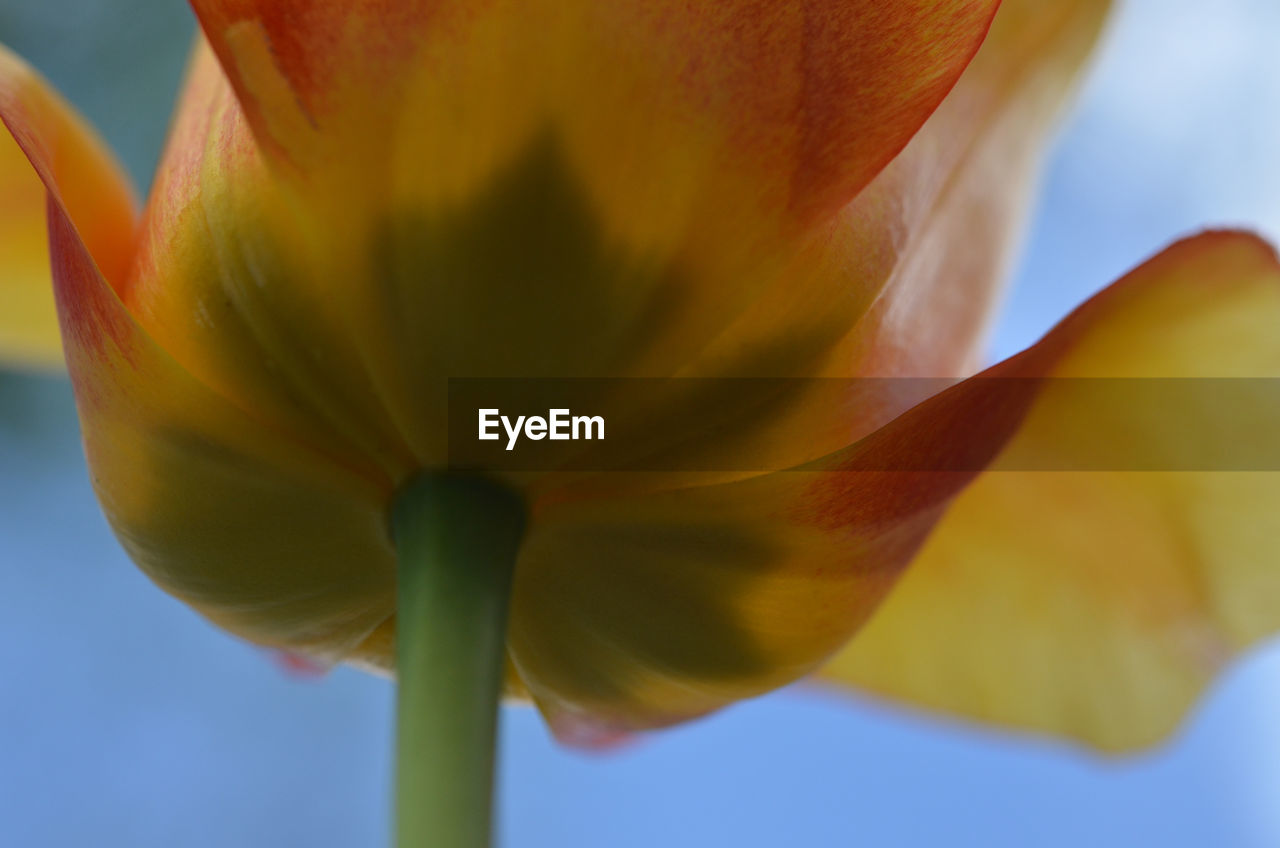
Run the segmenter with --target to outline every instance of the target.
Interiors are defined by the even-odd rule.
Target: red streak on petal
[[[271,655],[277,666],[291,676],[300,679],[315,680],[327,675],[329,668],[318,662],[302,655],[285,651],[272,651]]]
[[[136,364],[135,339],[139,331],[100,272],[58,200],[50,195],[47,210],[52,274],[62,336],[72,380],[78,398],[83,402],[92,398],[95,388],[91,381],[103,378],[102,369],[117,355],[130,365]]]
[[[599,754],[613,753],[638,743],[640,735],[619,729],[579,716],[561,712],[555,712],[548,716],[549,726],[557,741],[565,746],[585,752]]]

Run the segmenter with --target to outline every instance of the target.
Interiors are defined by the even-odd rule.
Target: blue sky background
[[[261,653],[222,634],[150,585],[120,552],[88,488],[68,386],[60,380],[0,375],[0,846],[304,846],[314,848],[387,844],[391,686],[343,669],[318,682],[282,675]],[[1261,651],[1229,673],[1171,746],[1138,758],[1104,761],[1062,746],[978,732],[868,703],[791,691],[760,699],[608,758],[558,750],[531,711],[509,710],[504,715],[500,828],[505,846],[963,846],[1273,846],[1280,835],[1280,649]],[[1124,5],[1052,160],[1017,281],[993,347],[1003,357],[1030,342],[1080,300],[1174,238],[1209,224],[1241,224],[1280,236],[1280,50],[1280,5],[1271,0],[1132,0]],[[158,151],[191,24],[184,5],[135,0],[0,0],[0,39],[32,58],[104,131],[143,180]]]

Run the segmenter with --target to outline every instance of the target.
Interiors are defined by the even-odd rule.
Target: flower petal
[[[53,270],[68,367],[72,378],[88,461],[99,500],[116,534],[135,562],[160,586],[224,628],[259,644],[332,662],[344,659],[394,610],[394,557],[383,515],[391,492],[360,472],[273,429],[202,384],[164,352],[129,313],[94,265],[61,208],[54,204],[49,215]]]
[[[0,210],[0,363],[40,369],[56,369],[62,366],[63,357],[49,268],[47,234],[44,211],[46,203],[45,189],[26,157],[6,131],[0,134],[0,197],[4,206]]]
[[[343,324],[365,280],[336,273],[334,243],[342,243],[343,224],[331,220],[327,228],[312,229],[296,214],[267,171],[229,85],[203,39],[196,40],[180,102],[147,208],[134,270],[121,294],[125,307],[156,344],[200,381],[270,425],[366,471],[399,481],[411,470],[380,410],[382,405],[364,370],[361,354]]]
[[[21,60],[0,45],[0,116],[9,132],[0,134],[0,323],[0,362],[46,368],[59,366],[62,360],[49,266],[46,226],[46,184],[65,208],[103,274],[115,285],[123,279],[132,254],[135,208],[130,182],[98,136],[48,84]]]
[[[76,398],[87,457],[102,507],[125,548],[151,579],[219,624],[254,642],[331,661],[346,658],[394,609],[394,560],[383,516],[391,493],[385,482],[271,427],[208,387],[175,362],[125,307],[133,242],[133,215],[123,180],[76,118],[23,65],[0,55],[0,113],[46,187],[50,269],[65,357]]]
[[[1275,351],[1214,349],[1225,338],[1259,338],[1280,310],[1279,276],[1271,250],[1246,235],[1214,234],[1177,246],[1078,311],[1037,346],[924,402],[848,449],[811,466],[726,484],[537,504],[517,575],[510,636],[511,654],[534,700],[569,738],[597,738],[674,723],[784,684],[818,666],[870,617],[957,493],[964,492],[923,555],[924,569],[970,503],[991,481],[1050,472],[991,471],[966,491],[966,484],[995,458],[1036,459],[1035,433],[1052,432],[1075,396],[1047,376],[1241,376],[1280,370]],[[936,672],[913,696],[972,707],[947,671],[973,672],[983,708],[1018,710],[1020,686],[997,661],[1029,652],[1045,629],[1034,598],[995,592],[974,622],[966,612],[969,594],[946,585],[925,596],[933,605],[894,616],[893,609],[920,581],[911,571],[865,631],[870,644],[888,647],[871,655],[872,683],[907,686],[913,668]],[[1261,506],[1232,518],[1228,507],[1269,486],[1259,474],[1233,485],[1230,475],[1204,473],[1188,486],[1161,487],[1166,475],[1127,475],[1157,493],[1184,492],[1183,506],[1191,511],[1203,493],[1219,489],[1228,498],[1210,507],[1223,530],[1193,520],[1231,552],[1240,547],[1222,535],[1250,528]],[[1152,527],[1136,579],[1099,580],[1099,596],[1118,586],[1121,609],[1142,591],[1161,601],[1189,564],[1144,556],[1167,549],[1169,526]],[[1241,564],[1254,583],[1230,597],[1256,635],[1266,630],[1266,576],[1257,551]],[[1092,639],[1066,619],[1060,623],[1061,648],[1122,646],[1115,661],[1135,660],[1137,645],[1113,630]],[[1091,557],[1124,556],[1122,532],[1081,532],[1077,526],[1058,544],[1065,552],[1096,545]],[[1033,506],[1013,513],[1008,541],[1053,538]],[[981,575],[1003,540],[987,534],[968,564]],[[1028,681],[1051,678],[1054,655],[1039,655],[1020,669]],[[1191,662],[1203,662],[1204,627],[1191,626],[1192,640],[1170,641],[1172,654],[1192,644]],[[994,645],[995,657],[964,651],[976,640]],[[1076,421],[1092,421],[1099,409],[1076,409]],[[1117,513],[1130,522],[1164,512]],[[1096,626],[1087,607],[1067,610]],[[1167,632],[1146,633],[1150,648]],[[1209,577],[1220,590],[1235,587]]]
[[[1004,0],[984,44],[951,93],[898,157],[777,274],[776,282],[681,373],[689,375],[960,378],[978,371],[985,332],[1023,226],[1023,219],[1051,132],[1076,83],[1110,9],[1110,0]],[[751,448],[753,456],[778,456],[781,466],[821,456],[871,432],[911,405],[892,395],[896,383],[849,383],[859,392],[833,402],[829,388],[814,380],[811,391],[795,394],[785,418],[778,414]]]
[[[243,116],[215,70],[200,71],[212,93],[194,110],[205,117],[203,134],[161,169],[176,172],[158,202],[171,208],[148,229],[158,271],[137,283],[129,307],[176,358],[220,391],[320,440],[342,440],[377,457],[389,475],[441,457],[443,379],[448,376],[752,376],[880,373],[950,375],[965,372],[1020,202],[1049,118],[1093,37],[1105,3],[1086,1],[1010,17],[923,135],[847,209],[800,235],[786,193],[760,187],[793,173],[761,153],[724,153],[754,136],[725,128],[739,118],[797,134],[784,90],[770,107],[763,75],[796,65],[806,48],[796,4],[755,4],[741,31],[726,26],[724,10],[609,4],[547,10],[535,4],[401,5],[389,32],[383,16],[394,4],[315,9],[293,18],[288,4],[198,3],[204,24],[246,110]],[[884,12],[849,2],[819,38],[871,39],[922,15],[986,26],[975,5],[901,3]],[[885,423],[880,413],[852,420],[817,397],[794,414],[806,438],[790,440],[780,467],[820,456]],[[922,289],[956,307],[930,311],[932,346],[905,344],[923,331],[902,317]],[[961,60],[950,37],[937,43],[937,81]],[[951,273],[940,257],[965,244],[965,265]],[[837,77],[855,70],[829,55],[833,68],[812,73]],[[624,25],[645,37],[609,40]],[[163,258],[173,244],[183,246],[180,263]],[[249,123],[266,152],[246,137]],[[894,308],[867,318],[878,302]],[[184,169],[183,155],[206,163]]]
[[[608,497],[549,497],[537,502],[517,570],[508,648],[529,693],[567,743],[674,724],[791,682],[813,670],[852,635],[880,601],[950,500],[1003,445],[1036,393],[1034,381],[968,381],[936,395],[849,448],[812,465],[737,481],[662,491],[615,491]],[[980,420],[957,435],[955,421]]]
[[[672,185],[665,172],[688,179],[696,172],[664,151],[715,135],[705,155],[734,149],[765,174],[782,174],[789,205],[809,212],[836,208],[855,194],[898,152],[948,91],[984,37],[998,0],[861,0],[687,4],[676,0],[607,2],[426,2],[312,3],[253,0],[194,0],[194,8],[263,143],[290,156],[308,157],[315,142],[383,138],[401,122],[435,131],[417,134],[420,155],[444,147],[453,155],[427,164],[442,171],[455,168],[467,151],[493,142],[466,122],[484,116],[492,129],[528,131],[530,124],[500,118],[502,112],[527,113],[535,122],[561,121],[583,146],[612,150],[609,158],[630,160],[634,179]],[[709,157],[699,170],[712,170],[718,160]]]
[[[1169,734],[1224,663],[1249,645],[1280,628],[1280,578],[1273,518],[1280,501],[1280,473],[1272,471],[1153,470],[1025,471],[1053,457],[1108,415],[1105,393],[1066,381],[1043,392],[999,462],[1005,469],[986,473],[960,495],[892,594],[862,631],[823,672],[824,679],[972,719],[1057,735],[1116,752],[1153,743]],[[1280,266],[1270,248],[1249,236],[1215,232],[1176,245],[1089,301],[1029,352],[1032,356],[1063,347],[1053,377],[1191,378],[1280,377]],[[1280,422],[1272,387],[1262,403],[1247,408],[1207,409],[1210,392],[1178,409],[1148,410],[1149,420],[1128,419],[1117,444],[1098,446],[1123,459],[1149,454],[1148,442],[1171,430],[1186,444],[1211,437],[1210,422],[1225,420],[1253,446],[1273,450]]]
[[[682,3],[662,1],[309,4],[197,0],[196,11],[274,173],[296,196],[286,205],[326,256],[292,275],[324,293],[341,320],[325,338],[326,362],[363,361],[371,383],[419,460],[434,453],[421,391],[440,373],[524,376],[666,376],[685,366],[766,291],[823,290],[803,304],[794,331],[772,347],[814,357],[813,325],[848,327],[875,297],[853,266],[863,251],[851,246],[836,261],[803,245],[812,230],[855,196],[907,142],[950,88],[981,42],[996,0]],[[510,247],[478,258],[437,249],[444,239]],[[532,338],[544,317],[573,321],[561,331]],[[172,327],[191,323],[183,309],[157,305]],[[544,246],[529,233],[558,235],[570,244]],[[495,301],[516,319],[494,326]],[[470,275],[467,287],[447,284],[462,268]],[[478,358],[474,337],[493,339]],[[269,266],[286,268],[286,258],[269,257]],[[356,340],[355,356],[340,342]]]
[[[156,271],[187,247],[160,243],[169,220],[199,214],[202,184],[192,176],[207,167],[206,150],[233,158],[247,153],[236,141],[234,113],[228,124],[218,68],[197,48],[185,107],[175,126],[168,153],[170,168],[157,179],[143,246],[129,275],[120,251],[133,246],[133,235],[114,242],[108,236],[133,218],[93,219],[94,201],[111,206],[114,170],[92,174],[91,137],[66,134],[80,127],[51,94],[39,92],[29,71],[14,63],[0,64],[0,111],[48,186],[48,234],[53,291],[93,482],[106,516],[129,554],[158,585],[226,629],[248,640],[326,665],[345,660],[378,665],[388,656],[395,603],[395,565],[385,517],[393,486],[377,468],[347,448],[343,440],[298,430],[272,406],[245,406],[197,377],[173,357],[143,321],[126,306],[157,281]],[[522,689],[513,674],[508,689],[518,697]],[[184,266],[177,265],[158,278],[162,282]]]
[[[1004,0],[985,43],[953,91],[903,152],[846,211],[844,226],[857,235],[849,248],[857,255],[873,244],[902,245],[872,307],[848,336],[837,357],[850,356],[858,374],[890,376],[967,376],[980,367],[985,334],[1027,219],[1026,215],[1056,123],[1075,88],[1110,11],[1111,0]]]

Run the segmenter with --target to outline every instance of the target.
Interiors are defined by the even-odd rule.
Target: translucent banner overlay
[[[634,472],[901,471],[922,472],[1031,471],[1280,471],[1280,378],[1113,379],[977,377],[965,381],[910,378],[808,379],[449,379],[447,456],[450,468],[498,471]]]

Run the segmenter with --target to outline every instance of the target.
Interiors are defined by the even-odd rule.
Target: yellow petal
[[[858,629],[892,585],[948,502],[1003,445],[1036,393],[1034,382],[972,380],[939,393],[856,444],[811,465],[733,482],[654,492],[614,492],[608,497],[576,497],[560,492],[537,500],[517,569],[508,647],[529,693],[565,741],[612,739],[617,733],[670,725],[791,682],[817,667]],[[977,419],[983,424],[957,432],[955,422]]]
[[[445,376],[737,376],[889,373],[958,374],[974,343],[1045,128],[1090,43],[1105,3],[1085,2],[1009,19],[923,134],[849,209],[813,228],[796,226],[797,211],[846,203],[905,140],[964,65],[991,11],[980,4],[898,4],[876,11],[859,2],[807,7],[778,3],[720,9],[614,4],[545,9],[537,4],[404,6],[392,17],[318,4],[299,20],[285,5],[210,1],[196,5],[228,79],[206,66],[193,75],[183,110],[201,130],[175,138],[160,174],[144,250],[150,268],[132,283],[128,306],[168,351],[203,380],[285,426],[371,454],[391,476],[441,460]],[[774,440],[780,466],[818,457],[885,422],[885,402],[861,421],[814,398],[794,413],[805,439]],[[965,266],[950,274],[940,256],[964,244]],[[900,316],[922,311],[933,316],[928,334]],[[912,310],[921,298],[947,297],[946,309]],[[627,51],[608,35],[626,29]],[[894,309],[868,316],[877,301]]]
[[[871,622],[823,672],[823,678],[970,719],[1067,737],[1110,751],[1149,745],[1170,733],[1223,665],[1250,644],[1280,628],[1280,556],[1271,527],[1280,499],[1280,473],[1272,471],[1024,470],[1058,466],[1065,444],[1115,450],[1114,458],[1165,457],[1148,443],[1172,432],[1189,448],[1221,436],[1214,423],[1229,424],[1246,451],[1273,450],[1280,420],[1271,388],[1257,405],[1214,410],[1211,391],[1196,392],[1175,411],[1134,404],[1118,433],[1119,445],[1089,445],[1087,435],[1108,414],[1108,393],[1074,382],[1054,383],[1042,394],[999,462],[1007,469],[988,472],[962,493]],[[1208,234],[1175,246],[1092,299],[1029,353],[1033,359],[1052,348],[1064,348],[1052,377],[1197,378],[1280,377],[1280,268],[1271,249],[1246,235]]]
[[[1054,125],[1076,83],[1110,9],[1109,0],[1004,0],[986,40],[954,89],[897,158],[780,271],[775,283],[681,373],[688,375],[965,378],[978,369],[985,332],[1023,228],[1024,217]],[[849,383],[844,397],[833,397],[834,389],[817,381],[789,398],[790,409],[778,412],[743,452],[776,459],[783,466],[825,454],[881,426],[911,404],[895,394],[900,384]]]
[[[20,59],[0,45],[0,114],[9,132],[0,132],[0,362],[43,368],[59,367],[62,359],[50,272],[46,227],[46,189],[35,169],[39,169],[59,196],[98,265],[113,285],[122,281],[133,251],[134,203],[129,181],[98,136],[48,84]]]
[[[394,606],[395,561],[383,515],[391,493],[378,481],[270,427],[196,380],[161,349],[129,313],[99,273],[59,207],[53,207],[50,219],[53,270],[67,353],[91,474],[104,512],[130,556],[157,584],[224,628],[255,642],[332,661],[345,658],[385,620]]]
[[[269,425],[196,379],[167,353],[124,306],[130,291],[125,275],[132,252],[132,217],[124,182],[77,120],[25,67],[6,55],[0,56],[0,113],[47,189],[50,268],[67,365],[75,393],[90,471],[105,513],[129,554],[159,585],[227,629],[256,642],[334,660],[347,657],[394,609],[394,559],[384,518],[391,492],[386,482],[366,466],[356,467]]]
[[[751,165],[783,187],[782,204],[807,211],[837,208],[855,194],[899,151],[950,88],[986,34],[997,0],[787,2],[692,4],[662,0],[595,2],[404,2],[353,7],[341,2],[286,3],[257,0],[197,0],[192,4],[261,141],[301,168],[312,167],[319,147],[356,155],[413,139],[417,164],[397,176],[432,171],[437,181],[493,143],[494,135],[529,133],[556,122],[570,138],[568,146],[609,156],[614,177],[631,182],[630,198],[654,182],[680,193],[668,175],[699,181],[733,163]],[[727,160],[672,158],[670,148],[704,144]]]
[[[0,255],[0,361],[9,365],[47,369],[61,368],[63,357],[50,275],[45,217],[45,189],[25,156],[9,134],[0,133]]]
[[[856,235],[848,249],[859,253],[873,244],[902,244],[874,303],[836,356],[850,356],[857,374],[895,376],[967,376],[980,365],[985,334],[1027,219],[1027,213],[1057,121],[1074,90],[1111,9],[1111,0],[1004,0],[983,46],[950,95],[903,152],[847,210],[845,223]]]
[[[270,425],[388,480],[400,480],[412,470],[365,369],[359,340],[351,338],[345,321],[367,280],[342,274],[344,226],[338,221],[318,230],[293,209],[267,169],[228,83],[203,40],[197,39],[174,123],[149,199],[134,269],[122,294],[124,305],[140,326],[166,353],[205,384]]]
[[[863,290],[853,247],[822,252],[833,226],[800,238],[795,224],[831,198],[791,205],[768,193],[771,260],[742,278],[758,226],[732,213],[744,187],[794,176],[788,167],[767,174],[739,156],[721,168],[715,132],[672,152],[659,133],[607,158],[606,104],[574,87],[556,88],[555,121],[531,120],[519,133],[485,133],[488,110],[523,101],[538,40],[497,37],[520,19],[480,15],[446,30],[444,82],[493,75],[515,86],[462,104],[437,91],[398,128],[404,147],[379,156],[378,116],[339,122],[349,87],[323,88],[293,100],[293,79],[321,80],[345,67],[385,74],[381,64],[330,63],[317,53],[301,65],[262,47],[272,27],[240,17],[223,23],[242,34],[222,41],[204,16],[230,80],[200,51],[153,202],[139,267],[125,298],[138,323],[177,361],[255,419],[389,489],[417,467],[438,462],[444,377],[673,373],[717,336],[762,286],[801,293],[792,311],[772,316],[776,335],[742,358],[769,374],[805,373],[829,351],[805,347],[816,315],[836,329],[823,338],[838,341],[875,296]],[[696,715],[804,675],[843,642],[875,604],[964,475],[867,475],[839,469],[596,501],[550,496],[538,501],[513,600],[512,658],[534,697],[553,718],[582,716],[618,728],[652,727]],[[875,451],[909,450],[950,400],[878,434]],[[392,623],[387,618],[352,651],[360,662],[387,666]],[[630,80],[667,126],[690,118],[646,79]],[[938,196],[949,178],[930,174],[902,190]],[[656,206],[657,188],[691,186],[668,214]],[[1046,86],[1060,92],[1075,65],[1064,58]],[[180,535],[160,535],[150,557],[160,563]],[[643,78],[653,70],[636,60],[608,73]],[[513,50],[511,66],[481,62],[497,48]],[[1012,139],[1033,121],[1019,114],[1002,132]],[[396,101],[381,95],[354,102],[374,111]],[[339,49],[365,31],[357,25],[334,36]],[[965,142],[980,139],[986,123],[963,124]],[[885,225],[871,241],[897,242],[896,225]],[[249,517],[230,513],[223,522],[238,535]],[[771,349],[803,348],[804,355],[770,360]],[[705,373],[753,373],[736,362]],[[178,499],[180,486],[157,480],[150,484]],[[171,583],[189,564],[175,551]],[[333,151],[360,152],[342,167]],[[200,539],[209,533],[166,517]],[[529,101],[550,110],[545,90]],[[994,94],[994,113],[1011,107]],[[306,113],[291,122],[289,102]],[[194,573],[215,578],[202,561]]]
[[[155,279],[140,281],[129,306],[174,356],[220,390],[281,419],[321,418],[390,471],[440,459],[443,376],[666,376],[684,368],[766,290],[803,290],[816,280],[824,293],[775,326],[773,350],[803,349],[780,368],[807,368],[826,351],[812,344],[814,322],[845,331],[874,297],[848,267],[807,250],[812,229],[855,195],[911,137],[953,83],[986,33],[994,1],[792,4],[566,3],[307,4],[201,0],[195,8],[239,105],[222,102],[191,180],[203,214],[166,217],[147,239],[158,246]],[[160,256],[170,246],[182,247],[177,261]],[[265,353],[271,369],[250,368]],[[294,409],[277,408],[291,390]],[[711,373],[742,369],[735,361]]]

